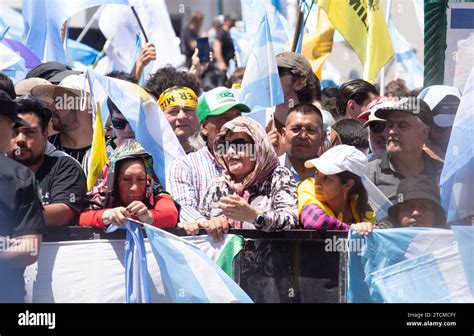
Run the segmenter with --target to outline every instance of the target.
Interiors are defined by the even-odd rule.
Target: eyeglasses
[[[128,121],[124,119],[111,119],[112,126],[116,129],[123,129],[128,125]]]
[[[378,134],[384,131],[386,126],[386,123],[382,121],[376,121],[369,123],[369,128],[372,133],[374,133]]]

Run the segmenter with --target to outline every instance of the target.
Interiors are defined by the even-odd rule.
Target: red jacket
[[[164,194],[160,194],[157,198],[155,204],[154,209],[149,209],[154,219],[151,225],[160,228],[168,228],[175,227],[178,220],[178,210],[175,205],[173,200],[170,195]],[[90,226],[105,229],[106,227],[102,222],[102,218],[103,212],[108,209],[103,209],[99,210],[88,210],[81,213],[79,221],[79,226]]]

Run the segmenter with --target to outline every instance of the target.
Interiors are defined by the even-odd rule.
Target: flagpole
[[[293,52],[295,52],[297,47],[300,33],[302,26],[303,14],[299,3],[298,6],[298,12],[294,35],[293,42],[291,50]]]
[[[101,5],[97,10],[92,17],[85,26],[79,35],[76,40],[77,42],[81,42],[82,40],[90,29],[95,20],[97,19],[103,8]]]
[[[135,9],[134,6],[131,6],[132,11],[136,19],[143,34],[145,41],[146,42],[148,43],[149,41],[143,26]]]
[[[383,96],[384,96],[385,91],[384,86],[385,88],[385,63],[381,70],[380,77],[380,95]],[[387,9],[385,19],[387,25],[388,27],[388,21],[390,16],[391,4],[391,0],[388,0],[387,7]]]

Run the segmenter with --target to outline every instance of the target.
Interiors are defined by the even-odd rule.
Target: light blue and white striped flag
[[[362,178],[362,182],[368,194],[368,202],[370,206],[376,214],[376,220],[379,221],[388,216],[388,210],[393,204],[374,183],[368,178],[364,175]]]
[[[262,20],[247,64],[242,83],[239,100],[251,108],[251,112],[247,116],[253,118],[261,124],[264,129],[266,125],[265,118],[265,108],[271,107],[280,104],[284,102],[284,98],[278,71],[276,60],[273,49],[271,33],[267,15],[265,14]]]
[[[394,56],[396,64],[396,76],[406,81],[405,82],[410,90],[423,87],[423,67],[419,61],[413,49],[409,43],[401,34],[397,29],[391,16],[390,15],[388,22],[388,27],[394,50]]]
[[[212,260],[197,246],[175,235],[149,225],[144,224],[145,229],[155,257],[159,267],[166,295],[174,303],[252,303],[252,301],[246,293]]]
[[[26,74],[25,60],[19,55],[15,52],[2,43],[0,43],[0,71],[4,72],[7,76],[11,78],[14,84],[25,78]]]
[[[474,174],[474,111],[473,107],[474,95],[474,68],[472,68],[470,75],[465,87],[455,118],[447,150],[444,164],[440,179],[442,205],[446,212],[447,216],[447,222],[449,223],[472,216],[474,216],[474,202],[473,198]]]
[[[142,230],[139,224],[130,221],[123,226],[127,231],[125,247],[125,295],[126,303],[151,303],[152,301],[151,290],[149,276],[147,269],[147,261],[144,240]]]
[[[126,118],[135,134],[136,138],[145,149],[152,155],[153,159],[154,170],[158,177],[161,185],[166,189],[166,175],[170,164],[177,158],[186,155],[174,132],[157,103],[150,95],[139,86],[129,82],[101,75],[89,69],[86,75],[88,77],[92,95],[96,103],[100,103],[103,113],[102,117],[105,121],[108,115],[104,115],[104,111],[108,111],[106,101],[108,96]]]
[[[348,302],[353,303],[379,302],[394,303],[451,303],[474,302],[474,258],[472,254],[474,247],[474,227],[463,227],[453,226],[453,230],[449,230],[425,228],[402,228],[382,230],[377,230],[365,237],[351,230],[349,234],[349,261]]]
[[[26,38],[26,45],[31,50],[43,61],[57,61],[62,63],[66,62],[65,52],[61,37],[61,30],[65,21],[75,14],[85,9],[96,6],[106,4],[119,4],[128,5],[128,0],[76,0],[72,1],[54,0],[22,0],[22,8]]]

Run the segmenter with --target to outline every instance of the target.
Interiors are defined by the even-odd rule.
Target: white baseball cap
[[[418,98],[426,102],[430,108],[433,121],[438,127],[450,127],[453,125],[456,114],[461,98],[461,92],[457,88],[445,85],[434,85],[424,89],[418,96]]]
[[[368,165],[368,159],[361,151],[352,146],[342,144],[331,148],[325,152],[318,158],[306,161],[304,166],[307,168],[315,167],[317,170],[326,175],[332,175],[340,173],[344,171],[348,171],[361,177],[366,173]]]

